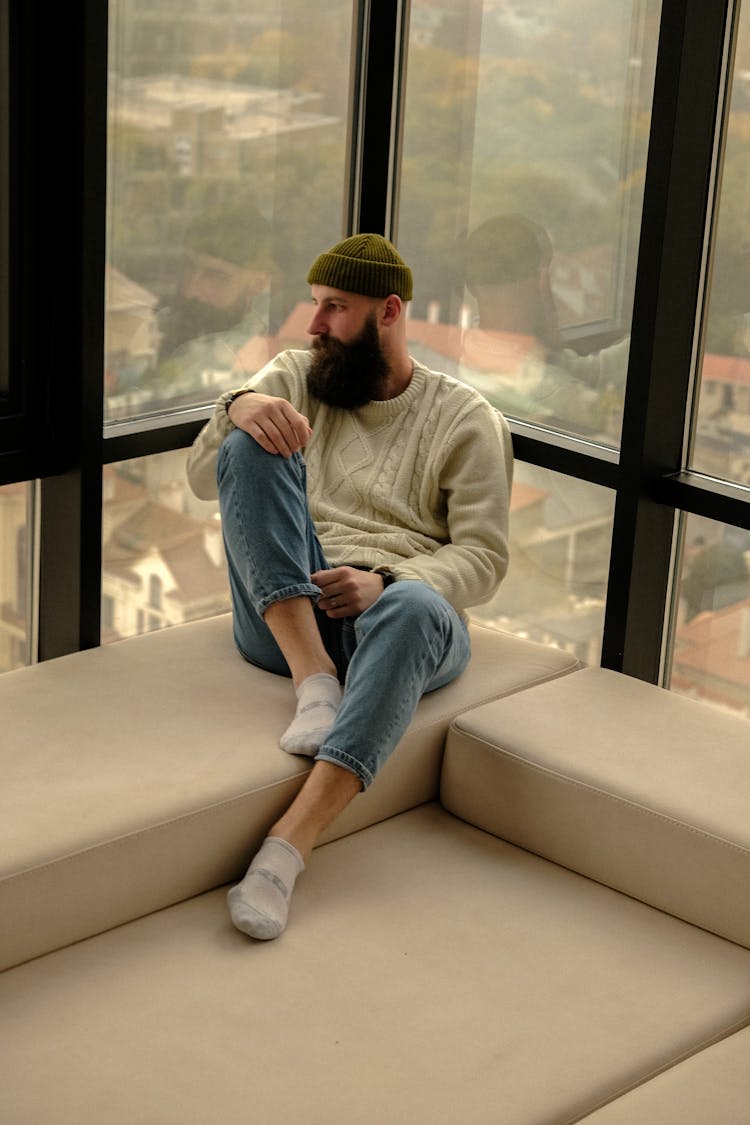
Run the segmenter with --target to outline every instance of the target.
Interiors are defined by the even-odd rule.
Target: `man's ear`
[[[385,300],[383,308],[382,319],[383,326],[389,326],[396,322],[400,317],[403,307],[403,303],[400,297],[395,294],[390,294]]]

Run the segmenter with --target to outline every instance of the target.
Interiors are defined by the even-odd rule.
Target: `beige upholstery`
[[[0,975],[0,1095],[9,1125],[290,1125],[547,1125],[571,1121],[750,1019],[750,953],[507,844],[428,805],[321,848],[297,885],[290,928],[275,944],[255,944],[230,928],[222,892],[211,893]]]
[[[292,682],[261,671],[244,662],[234,649],[228,615],[85,652],[0,676],[0,711],[14,720],[4,726],[1,755],[3,783],[0,787],[0,968],[67,944],[234,879],[242,870],[270,825],[290,802],[310,767],[309,759],[288,756],[278,749],[278,739],[294,713]],[[567,654],[481,627],[473,627],[473,658],[469,671],[451,685],[425,698],[392,761],[370,789],[354,802],[326,837],[347,833],[436,797],[445,733],[452,717],[465,709],[577,667]]]
[[[750,1029],[746,1029],[710,1047],[586,1118],[585,1125],[743,1125],[750,1120]]]
[[[457,683],[423,700],[410,729],[380,777],[333,826],[296,885],[289,929],[275,943],[256,943],[231,928],[221,883],[237,875],[269,824],[301,783],[310,764],[278,751],[277,740],[292,711],[291,685],[246,665],[232,650],[228,618],[156,634],[0,678],[0,707],[11,716],[2,750],[5,783],[0,789],[0,949],[10,962],[105,931],[0,972],[0,1122],[15,1125],[289,1125],[573,1125],[745,1125],[750,1088],[750,923],[748,885],[750,762],[748,724],[607,671],[583,669],[559,652],[475,628],[473,665]]]
[[[442,779],[442,801],[447,809],[488,831],[741,944],[750,947],[750,726],[744,721],[628,677],[600,669],[582,669],[561,682],[542,685],[512,698],[491,703],[459,718],[449,736]]]

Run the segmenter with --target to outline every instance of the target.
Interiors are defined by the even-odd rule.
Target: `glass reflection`
[[[0,673],[31,663],[32,549],[32,503],[31,486],[23,483],[0,486]]]
[[[750,485],[750,209],[748,205],[750,185],[750,15],[744,7],[740,12],[718,215],[714,241],[714,257],[706,323],[696,430],[692,455],[692,467],[706,474]]]
[[[587,664],[596,666],[600,660],[614,503],[611,491],[537,467],[518,462],[516,468],[511,503],[511,562],[509,572],[493,601],[472,611],[474,620],[566,650]]]
[[[557,4],[499,5],[470,0],[451,8],[413,0],[399,219],[399,244],[427,296],[412,308],[411,347],[419,358],[475,384],[504,412],[615,446],[619,443],[660,11],[658,0],[614,0],[605,6],[592,0],[561,0]]]
[[[552,284],[554,249],[547,230],[519,214],[493,216],[474,230],[466,241],[464,261],[465,286],[476,304],[476,323],[463,332],[458,376],[479,389],[504,413],[562,428],[614,438],[619,433],[629,350],[628,339],[585,356],[566,346]]]
[[[683,552],[672,657],[671,689],[750,717],[750,532],[696,516],[686,516]]]

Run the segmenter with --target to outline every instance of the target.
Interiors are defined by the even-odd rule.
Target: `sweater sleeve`
[[[219,448],[224,439],[235,427],[227,415],[226,404],[235,390],[252,388],[263,393],[287,399],[297,409],[304,413],[305,409],[304,393],[303,360],[307,353],[282,352],[242,385],[224,392],[216,401],[213,414],[196,438],[189,452],[187,462],[187,477],[189,485],[196,497],[203,500],[215,500],[218,496],[216,469]]]
[[[486,402],[482,402],[467,416],[457,420],[445,444],[445,453],[439,469],[439,487],[445,503],[449,540],[432,554],[417,555],[391,567],[397,579],[419,579],[432,586],[460,611],[490,600],[506,573],[509,560],[509,515],[513,468],[512,440],[505,418]]]

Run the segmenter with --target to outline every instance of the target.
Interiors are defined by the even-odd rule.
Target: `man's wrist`
[[[245,388],[232,392],[224,401],[225,410],[228,416],[232,404],[240,397],[246,394],[256,393],[252,388]]]

